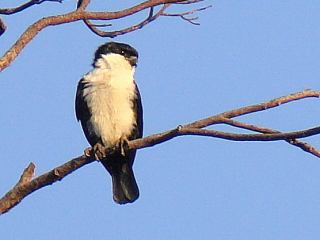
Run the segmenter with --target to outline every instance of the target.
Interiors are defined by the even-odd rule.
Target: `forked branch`
[[[171,15],[164,12],[171,4],[185,3],[186,4],[193,4],[203,1],[201,0],[148,0],[129,8],[120,11],[112,12],[95,12],[87,11],[86,9],[90,2],[90,0],[78,0],[77,9],[71,12],[65,14],[53,16],[45,17],[39,20],[30,26],[28,28],[13,45],[0,59],[0,72],[10,65],[32,39],[41,31],[46,27],[64,24],[73,22],[83,20],[88,28],[96,34],[103,37],[113,37],[135,31],[150,23],[161,16],[169,16]],[[98,28],[104,26],[110,26],[109,21],[124,18],[147,9],[149,9],[148,17],[139,23],[135,24],[123,29],[110,31],[104,31]],[[34,5],[47,1],[61,2],[61,0],[32,0],[15,8],[9,9],[0,9],[0,14],[13,14],[24,10]],[[200,8],[192,11],[181,13],[181,17],[189,22],[194,24],[193,20],[197,18],[188,17],[190,14],[207,9],[209,6],[204,8]],[[99,20],[108,21],[108,24],[98,25],[91,22],[93,20]],[[5,24],[0,20],[0,36],[5,30]],[[160,10],[156,13],[153,11],[156,6],[161,6]],[[174,14],[171,16],[176,16],[179,14]]]
[[[107,25],[98,25],[94,24],[89,20],[84,20],[85,23],[90,30],[96,34],[102,37],[110,37],[112,38],[121,35],[126,34],[130,32],[135,31],[141,28],[155,20],[162,15],[165,10],[171,5],[169,4],[164,4],[159,11],[155,14],[154,13],[154,7],[149,8],[149,13],[146,19],[139,23],[123,29],[114,31],[104,31],[99,29],[98,27],[107,26],[111,26],[111,24]]]
[[[194,21],[199,19],[197,18],[199,17],[190,17],[197,12],[203,11],[211,7],[212,7],[212,5],[208,5],[208,6],[192,10],[193,11],[189,11],[180,13],[162,13],[161,16],[178,17],[179,17],[184,20],[194,25],[200,25],[200,23]]]
[[[179,136],[188,135],[195,135],[219,138],[236,141],[284,141],[305,151],[319,158],[320,158],[320,151],[314,147],[297,139],[304,138],[320,134],[320,126],[304,130],[284,133],[268,128],[240,122],[232,119],[232,118],[270,109],[290,102],[312,97],[320,98],[320,91],[306,90],[257,104],[243,107],[222,113],[184,125],[180,125],[176,128],[140,139],[128,142],[129,149],[137,149],[151,147]],[[31,163],[23,173],[19,181],[0,201],[0,214],[4,213],[8,211],[20,202],[27,196],[33,192],[41,188],[59,181],[69,174],[81,167],[94,161],[92,149],[88,149],[84,152],[92,154],[88,155],[84,154],[71,160],[68,162],[36,178],[32,179],[35,166]],[[241,134],[204,129],[204,127],[212,126],[217,124],[226,124],[234,127],[249,130],[260,134]],[[114,151],[114,149],[107,149],[107,154]]]

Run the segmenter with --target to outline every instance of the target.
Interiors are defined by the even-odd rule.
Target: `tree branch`
[[[197,12],[203,11],[207,9],[212,7],[212,5],[207,5],[209,6],[204,7],[181,13],[164,13],[160,15],[164,16],[175,17],[179,17],[184,20],[194,25],[200,25],[200,23],[194,21],[198,19],[198,17],[190,17],[190,15],[192,15]]]
[[[99,35],[108,37],[112,37],[134,31],[141,28],[147,24],[151,22],[160,16],[165,7],[152,17],[150,17],[138,24],[121,30],[105,33],[99,31],[87,20],[111,20],[123,18],[137,13],[146,9],[149,9],[160,5],[169,4],[175,4],[183,2],[189,2],[186,4],[191,4],[199,2],[199,0],[148,0],[132,7],[120,11],[112,12],[96,12],[84,11],[90,2],[90,0],[82,0],[78,1],[78,6],[77,10],[61,15],[45,17],[39,20],[30,26],[26,30],[13,45],[0,59],[0,72],[10,65],[21,52],[24,48],[40,31],[49,26],[53,26],[77,21],[84,20],[89,28],[94,32]],[[34,1],[31,1],[26,4],[33,4],[34,4]]]
[[[165,13],[165,10],[170,7],[171,4],[164,4],[160,10],[155,14],[153,13],[154,9],[153,7],[150,8],[149,13],[146,19],[139,23],[123,29],[114,31],[103,31],[96,27],[107,26],[111,26],[111,24],[97,25],[91,23],[90,20],[84,20],[84,21],[87,26],[91,31],[99,36],[104,37],[109,37],[111,38],[141,29],[141,28],[162,16],[179,17],[188,22],[195,25],[201,25],[193,20],[198,20],[198,17],[188,17],[188,16],[200,11],[203,11],[213,6],[210,5],[202,8],[200,8],[186,12],[173,14],[167,13]],[[199,2],[200,1],[196,0],[191,3]]]
[[[185,125],[180,125],[176,128],[140,139],[128,142],[129,149],[139,149],[153,146],[169,140],[175,137],[186,135],[196,135],[213,137],[236,141],[274,141],[283,140],[308,152],[320,158],[320,151],[308,144],[299,141],[297,138],[303,138],[319,134],[320,132],[320,127],[317,127],[299,131],[284,133],[274,130],[240,122],[231,119],[231,118],[269,109],[279,106],[283,104],[311,97],[320,97],[320,91],[307,90],[295,93],[255,105],[247,106],[222,113]],[[46,173],[33,179],[35,165],[32,163],[26,168],[17,184],[0,200],[0,214],[5,213],[22,201],[26,196],[39,189],[59,181],[69,174],[81,167],[94,161],[94,154],[91,148],[85,149],[85,154],[75,158],[62,165],[57,167]],[[205,129],[202,128],[215,124],[226,124],[235,127],[249,130],[262,133],[260,134],[245,134],[229,133]],[[106,154],[110,154],[116,150],[114,148],[106,149]]]
[[[41,188],[52,184],[60,180],[69,174],[81,167],[94,161],[94,160],[88,158],[84,155],[73,159],[62,165],[57,167],[46,173],[32,180],[30,177],[34,174],[35,166],[32,162],[24,171],[18,183],[14,187],[14,188],[7,193],[4,197],[0,199],[0,215],[8,211],[19,203],[27,196],[33,192]]]
[[[203,136],[219,138],[227,140],[238,141],[270,141],[287,140],[299,138],[304,138],[316,135],[320,133],[320,126],[304,130],[285,133],[277,133],[255,134],[243,134],[231,133],[219,131],[205,129],[189,128],[181,127],[174,136],[174,137],[186,135],[190,135]]]
[[[153,7],[150,8],[149,13],[146,19],[139,23],[135,25],[130,26],[130,27],[115,31],[103,31],[99,29],[93,24],[88,20],[84,20],[85,23],[90,30],[96,34],[102,37],[110,37],[112,38],[121,35],[126,34],[130,32],[135,31],[141,28],[155,20],[163,14],[166,9],[171,5],[169,4],[164,4],[160,10],[155,14],[153,12]],[[111,25],[110,23],[109,27]]]
[[[310,90],[309,89],[281,97],[265,102],[258,104],[248,106],[239,108],[206,118],[186,125],[186,127],[195,128],[201,128],[209,126],[214,124],[223,123],[224,118],[232,118],[249,114],[270,109],[293,101],[301,100],[301,99],[314,97],[319,98],[320,96],[320,91]]]
[[[281,133],[280,131],[274,130],[267,128],[244,123],[240,122],[230,119],[224,118],[223,121],[223,123],[239,128],[240,128],[257,132],[264,133]],[[312,154],[313,155],[320,158],[320,150],[318,150],[307,143],[295,139],[292,139],[288,140],[284,140],[290,144],[300,148],[304,151],[305,151]]]

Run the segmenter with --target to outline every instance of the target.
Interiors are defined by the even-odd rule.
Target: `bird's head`
[[[96,50],[93,63],[94,67],[96,63],[96,62],[104,56],[108,56],[110,54],[115,54],[123,56],[129,63],[133,68],[137,65],[138,57],[138,53],[134,48],[129,45],[124,43],[114,42],[109,42],[102,45]]]

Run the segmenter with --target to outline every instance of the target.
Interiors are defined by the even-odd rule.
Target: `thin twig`
[[[90,25],[96,27],[110,27],[113,25],[111,23],[105,24],[91,23],[90,21]],[[85,21],[89,23],[89,20],[85,20]]]
[[[310,153],[315,156],[319,158],[320,158],[320,150],[307,143],[300,141],[296,139],[291,139],[293,140],[289,140],[288,142],[293,145],[298,147],[304,151]]]
[[[187,135],[192,135],[212,137],[218,138],[235,141],[273,141],[286,140],[300,138],[304,138],[320,134],[320,126],[308,129],[298,131],[283,133],[249,134],[245,134],[231,133],[219,131],[204,129],[194,128],[190,128],[182,127],[174,137],[178,136]]]
[[[200,25],[200,23],[193,21],[196,20],[200,17],[187,17],[197,12],[206,10],[207,9],[212,7],[212,5],[209,5],[201,8],[200,8],[185,12],[179,13],[163,13],[162,16],[175,17],[179,17],[186,21],[194,25]]]
[[[280,106],[280,105],[306,98],[314,97],[319,98],[320,96],[320,91],[310,90],[309,89],[281,97],[265,102],[258,104],[243,107],[229,111],[216,115],[185,125],[185,127],[194,128],[201,128],[209,126],[215,124],[223,122],[223,118],[232,118],[249,114],[269,109]]]
[[[162,15],[165,10],[171,5],[169,4],[164,4],[160,10],[155,14],[153,16],[154,9],[152,6],[150,9],[147,18],[141,22],[135,25],[130,26],[130,27],[119,30],[113,31],[104,31],[99,29],[93,24],[88,20],[84,20],[85,23],[90,30],[99,36],[104,37],[110,37],[112,38],[121,35],[126,34],[130,32],[135,31],[141,28],[150,23]]]
[[[224,123],[235,127],[253,131],[263,133],[270,133],[268,134],[275,133],[282,133],[279,131],[268,128],[263,127],[250,124],[243,123],[235,120],[226,118],[222,118],[222,123]],[[315,156],[320,158],[320,150],[319,150],[307,143],[296,139],[292,139],[288,140],[284,140],[290,144],[300,148],[301,149]]]
[[[30,163],[28,166],[23,172],[19,180],[17,185],[15,186],[20,186],[25,184],[29,182],[33,178],[35,170],[35,166],[34,163]]]
[[[187,0],[180,2],[174,4],[179,4],[184,5],[193,4],[205,1],[206,0]]]
[[[32,0],[30,1],[25,3],[19,6],[14,8],[10,8],[0,9],[0,14],[7,15],[9,15],[17,13],[22,11],[34,5],[39,4],[40,4],[47,1],[56,2],[62,3],[63,0]]]

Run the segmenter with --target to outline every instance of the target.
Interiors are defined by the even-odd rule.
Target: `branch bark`
[[[139,149],[153,146],[169,140],[175,137],[186,135],[196,135],[213,137],[236,141],[277,141],[282,140],[320,158],[320,151],[314,147],[306,143],[297,140],[297,138],[303,138],[319,134],[320,132],[320,127],[317,127],[299,131],[284,133],[268,128],[261,127],[236,121],[230,118],[267,110],[290,102],[312,97],[320,98],[320,91],[306,90],[254,105],[247,106],[225,112],[184,125],[180,125],[173,129],[129,142],[128,145],[129,149]],[[28,166],[22,174],[20,179],[14,187],[0,199],[0,214],[7,212],[23,200],[27,196],[33,192],[61,180],[74,171],[85,165],[95,161],[91,148],[89,148],[84,151],[90,154],[84,154],[69,161],[36,178],[32,179],[35,167],[33,163]],[[204,129],[202,128],[216,124],[226,124],[235,127],[261,133],[259,134],[245,134],[229,133],[218,131]],[[114,151],[114,149],[106,149],[107,154]]]
[[[59,166],[44,174],[40,176],[33,179],[29,176],[33,176],[35,169],[35,165],[31,162],[21,175],[20,179],[16,185],[0,199],[0,215],[8,211],[12,208],[18,204],[27,196],[33,192],[41,188],[52,184],[63,179],[63,178],[79,168],[94,161],[93,159],[87,158],[84,154],[71,160],[64,164]]]

